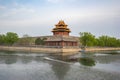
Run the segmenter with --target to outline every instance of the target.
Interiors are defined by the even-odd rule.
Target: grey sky
[[[116,37],[120,38],[120,30],[119,32],[120,24],[120,0],[0,0],[0,33],[2,34],[8,32],[15,32],[20,36],[27,34],[31,36],[39,36],[52,35],[52,33],[51,31],[55,24],[58,23],[59,20],[64,20],[65,22],[71,30],[71,35],[78,36],[79,36],[79,32],[90,32],[97,36],[103,35],[107,35]]]

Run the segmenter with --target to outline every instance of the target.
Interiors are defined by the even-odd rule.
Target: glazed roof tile
[[[78,40],[74,37],[70,36],[52,36],[50,37],[51,36],[47,37],[47,40],[45,41],[71,41],[76,42]]]

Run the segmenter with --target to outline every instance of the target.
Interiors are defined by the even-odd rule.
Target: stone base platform
[[[7,46],[0,46],[0,50],[14,51],[18,51],[29,52],[38,52],[51,53],[56,53],[54,54],[61,53],[72,54],[76,52],[78,52],[82,49],[78,48],[43,48],[39,47],[41,48],[37,47],[19,47],[9,46],[11,47]]]

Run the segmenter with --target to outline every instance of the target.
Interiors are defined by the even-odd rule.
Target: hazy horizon
[[[119,31],[120,23],[120,0],[0,0],[0,34],[4,34],[7,32],[13,32],[17,33],[20,37],[24,35],[25,34],[27,34],[31,36],[41,36],[52,35],[52,34],[51,30],[55,27],[54,25],[58,23],[59,20],[64,20],[66,24],[67,24],[71,31],[70,35],[75,36],[79,36],[79,32],[90,32],[96,36],[106,35],[115,37],[120,38],[120,29]]]

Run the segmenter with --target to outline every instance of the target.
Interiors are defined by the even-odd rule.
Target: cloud
[[[5,6],[0,6],[1,13],[0,11],[0,32],[9,31],[9,30],[16,31],[20,33],[28,31],[28,34],[32,32],[40,33],[42,36],[44,33],[49,34],[50,31],[58,21],[62,19],[63,20],[68,24],[70,29],[72,29],[72,34],[77,34],[81,31],[88,31],[95,32],[99,34],[100,32],[103,33],[101,29],[104,29],[104,32],[107,32],[108,28],[110,29],[111,26],[111,28],[110,32],[115,29],[115,26],[119,26],[120,13],[120,9],[118,5],[107,5],[105,6],[99,5],[95,7],[95,5],[89,5],[89,4],[85,6],[76,4],[77,0],[46,0],[49,4],[45,5],[43,3],[42,7],[39,3],[39,5],[35,5],[31,3],[19,4],[21,3],[15,2]],[[76,1],[74,4],[71,2],[73,2]],[[116,30],[118,29],[120,27],[117,27]],[[60,4],[59,6],[59,3],[62,3],[62,5]],[[56,4],[58,5],[54,5],[54,3]],[[1,10],[2,9],[4,9],[6,10]],[[115,24],[119,23],[118,24],[118,25]],[[120,31],[115,31],[118,32]],[[72,5],[70,5],[71,3]],[[115,32],[114,30],[113,32]],[[102,28],[101,27],[102,25]]]
[[[73,2],[78,0],[47,0],[48,2],[55,3],[66,2]]]
[[[49,2],[53,3],[57,3],[65,0],[46,0]]]
[[[89,23],[90,20],[90,22],[93,21],[93,22],[96,21],[94,22],[105,21],[107,19],[112,18],[117,16],[115,15],[119,14],[115,12],[117,11],[105,9],[101,8],[102,9],[96,10],[99,8],[94,8],[90,9],[86,8],[82,9],[82,8],[77,9],[73,9],[71,8],[66,11],[66,7],[65,9],[60,9],[58,10],[54,9],[54,10],[50,12],[50,11],[46,9],[47,10],[42,11],[42,12],[41,14],[41,10],[37,11],[35,9],[29,8],[28,8],[24,6],[24,7],[13,8],[8,12],[5,14],[4,13],[4,17],[7,17],[11,19],[8,20],[6,20],[7,24],[6,25],[4,21],[3,23],[3,20],[1,20],[2,24],[1,22],[2,25],[4,23],[4,26],[9,26],[9,25],[13,26],[17,26],[19,25],[24,26],[39,25],[41,24],[39,23],[44,23],[46,22],[47,24],[51,22],[51,18],[53,22],[54,21],[57,21],[61,19],[66,20],[69,22],[75,21],[77,20],[83,22]],[[14,16],[16,19],[15,21],[13,20],[12,19]],[[21,18],[23,19],[18,19]],[[48,14],[49,12],[49,16]]]
[[[6,7],[5,6],[1,6],[0,4],[0,11],[2,9],[6,9]]]
[[[19,16],[21,15],[32,14],[36,11],[34,9],[25,7],[17,7],[13,8],[7,8],[5,12],[3,12],[5,13],[0,16],[3,17],[11,17],[16,15],[20,15]],[[18,16],[15,17],[17,18]]]

